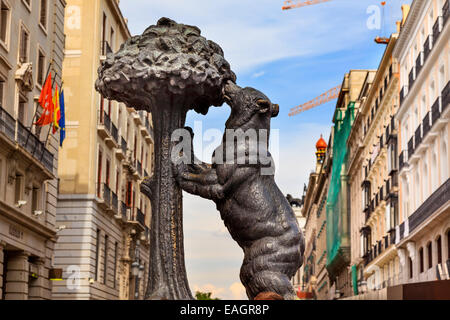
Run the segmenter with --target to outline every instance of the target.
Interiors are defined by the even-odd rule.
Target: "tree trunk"
[[[187,110],[184,106],[183,101],[176,97],[162,96],[151,108],[154,127],[155,157],[155,164],[154,175],[142,183],[142,192],[149,197],[152,203],[152,214],[150,232],[150,260],[149,281],[145,299],[189,300],[193,298],[188,283],[184,258],[182,203],[182,191],[173,177],[171,155],[172,148],[176,142],[171,142],[171,136],[174,130],[184,127]]]

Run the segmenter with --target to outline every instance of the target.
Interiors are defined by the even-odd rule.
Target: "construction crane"
[[[288,10],[292,9],[306,6],[311,5],[332,1],[333,0],[315,0],[301,1],[299,0],[295,1],[287,0],[289,1],[284,1],[284,5],[282,8],[282,10]]]
[[[341,87],[341,85],[339,85],[329,90],[321,95],[310,101],[306,103],[293,108],[290,111],[289,116],[294,116],[305,111],[313,108],[323,104],[330,101],[338,98]]]

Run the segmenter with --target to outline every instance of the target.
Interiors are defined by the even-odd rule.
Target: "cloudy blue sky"
[[[140,34],[150,25],[155,24],[160,17],[168,17],[181,23],[195,25],[201,29],[203,35],[221,45],[229,62],[237,75],[239,85],[255,87],[264,92],[274,102],[280,104],[280,114],[272,123],[272,129],[279,129],[279,145],[276,180],[282,192],[300,196],[302,188],[315,164],[315,144],[321,134],[328,140],[334,106],[333,101],[294,117],[289,117],[288,113],[291,108],[308,101],[341,83],[344,75],[349,69],[376,69],[385,47],[374,43],[374,38],[381,34],[388,35],[395,30],[395,21],[401,19],[401,3],[410,4],[410,0],[388,0],[385,11],[385,24],[381,24],[379,29],[369,27],[377,24],[377,13],[382,13],[380,1],[374,0],[336,0],[311,6],[286,11],[282,11],[283,1],[275,0],[121,0],[120,7],[128,21],[131,34]],[[243,256],[242,251],[228,234],[213,203],[185,194],[184,198],[185,244],[187,272],[192,290],[212,291],[213,295],[225,299],[246,299],[245,293],[239,281],[239,271]],[[188,114],[187,125],[211,133],[208,129],[222,130],[230,110],[225,104],[222,108],[211,108],[207,116],[196,115],[192,112]],[[204,135],[201,149],[196,145],[196,153],[202,160],[210,162],[211,153],[217,143]]]

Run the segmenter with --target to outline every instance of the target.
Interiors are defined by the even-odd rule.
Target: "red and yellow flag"
[[[61,118],[60,106],[59,99],[59,93],[57,83],[55,89],[55,94],[53,98],[54,111],[53,114],[53,131],[52,129],[53,134],[56,133],[59,128],[59,122]]]
[[[52,99],[52,86],[51,73],[50,73],[43,87],[38,101],[42,108],[43,108],[43,112],[40,118],[36,121],[35,125],[41,126],[50,125],[53,121],[54,105]]]

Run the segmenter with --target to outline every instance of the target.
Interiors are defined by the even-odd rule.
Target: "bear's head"
[[[273,104],[268,97],[258,90],[249,87],[243,88],[239,87],[234,83],[230,81],[224,86],[224,92],[225,102],[231,106],[231,113],[229,118],[226,123],[226,128],[231,129],[241,128],[244,127],[258,129],[270,129],[270,119],[277,116],[279,112],[279,107],[277,104]]]

